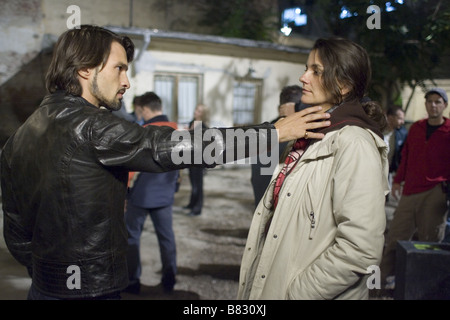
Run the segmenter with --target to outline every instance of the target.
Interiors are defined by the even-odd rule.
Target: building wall
[[[131,1],[95,0],[86,1],[76,0],[24,0],[18,1],[8,0],[0,2],[0,24],[5,31],[0,35],[1,43],[8,44],[0,49],[0,88],[2,95],[2,104],[0,108],[0,144],[32,113],[46,93],[44,80],[51,52],[48,52],[60,34],[68,29],[68,24],[73,23],[74,11],[70,10],[72,5],[79,7],[80,24],[112,25],[127,28],[132,24],[136,28],[176,30],[187,32],[199,32],[204,29],[197,24],[198,12],[192,9],[192,1],[135,0]],[[156,50],[152,42],[140,60],[134,64],[134,72],[129,73],[132,88],[125,96],[126,107],[130,108],[133,96],[153,89],[153,79],[154,71],[194,72],[204,74],[203,102],[211,108],[211,125],[232,126],[232,106],[233,80],[235,76],[244,76],[250,67],[255,70],[253,77],[263,79],[263,95],[260,121],[269,121],[276,117],[279,92],[284,85],[299,83],[298,78],[304,67],[299,61],[306,61],[306,55],[295,57],[296,62],[291,62],[293,54],[286,58],[282,52],[270,52],[261,59],[263,50],[256,48],[241,48],[229,47],[225,50],[215,44],[195,43],[185,42],[184,47],[176,49],[171,40],[160,41]],[[139,51],[142,42],[138,38],[136,44]],[[186,46],[190,49],[186,53]],[[133,14],[129,16],[132,8]]]
[[[131,86],[124,98],[126,107],[130,107],[134,96],[153,90],[153,77],[155,72],[169,72],[198,73],[203,74],[203,101],[211,110],[211,125],[218,126],[232,126],[233,80],[237,77],[242,77],[246,75],[250,66],[254,70],[253,77],[263,80],[262,109],[261,121],[269,121],[276,117],[280,90],[284,85],[300,84],[298,79],[305,68],[304,64],[265,60],[256,60],[204,54],[180,53],[154,50],[150,48],[136,64],[136,76],[131,79]]]
[[[125,1],[102,0],[1,0],[0,5],[0,105],[0,147],[6,139],[19,126],[36,107],[46,92],[44,84],[46,70],[51,54],[51,46],[60,34],[66,30],[73,13],[67,9],[73,4],[80,9],[80,23],[104,26],[109,25],[197,33],[204,33],[208,29],[197,24],[199,12],[193,9],[195,1],[183,0],[131,0]],[[200,43],[188,44],[197,48],[197,53],[180,50],[169,51],[173,46],[167,40],[168,46],[153,47],[153,41],[135,66],[135,73],[130,74],[132,88],[125,96],[125,101],[129,106],[133,95],[152,89],[154,71],[194,71],[204,74],[204,103],[212,107],[212,125],[227,126],[232,124],[232,85],[234,76],[244,76],[250,67],[255,70],[253,77],[263,79],[263,95],[260,121],[271,120],[277,115],[278,93],[284,85],[300,84],[298,79],[304,69],[306,54],[299,54],[294,60],[291,55],[286,58],[285,52],[279,51],[278,58],[271,53],[267,57],[260,54],[263,50],[242,48],[223,51],[221,47],[213,53],[210,45]],[[417,88],[406,115],[408,121],[415,121],[425,116],[423,93]],[[295,40],[295,45],[309,48],[313,42],[307,39],[292,39],[281,36],[278,40],[279,44],[292,45],[291,40]],[[437,84],[450,91],[449,80],[439,80]],[[409,88],[405,88],[402,96],[405,104],[409,96]]]
[[[42,13],[40,0],[26,0],[8,1],[2,0],[0,4],[0,116],[0,149],[6,140],[26,118],[33,111],[32,105],[36,103],[36,93],[39,97],[43,89],[40,65],[35,63],[40,59],[46,60],[44,55],[40,55],[44,38],[42,27]],[[21,70],[25,71],[21,76]]]
[[[40,51],[44,33],[42,27],[41,0],[18,0],[16,1],[0,1],[0,26],[1,30],[0,35],[0,84],[4,83],[7,79],[13,75],[19,70],[21,66],[31,61]]]

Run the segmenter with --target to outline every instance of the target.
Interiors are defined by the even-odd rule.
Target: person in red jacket
[[[448,98],[446,92],[441,88],[433,88],[425,94],[425,106],[428,114],[428,118],[420,120],[412,124],[402,151],[401,161],[393,181],[391,193],[396,200],[401,192],[401,197],[388,230],[382,261],[380,266],[382,281],[387,289],[393,289],[395,285],[395,263],[397,240],[410,241],[416,233],[417,241],[440,242],[444,239],[448,207],[446,195],[450,176],[450,120],[442,115],[448,104]]]

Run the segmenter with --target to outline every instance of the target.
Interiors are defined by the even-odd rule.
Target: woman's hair
[[[126,36],[121,36],[111,31],[97,26],[87,25],[83,25],[78,29],[71,29],[63,33],[58,40],[55,46],[52,59],[46,77],[46,88],[51,94],[57,90],[64,90],[72,95],[81,96],[82,89],[78,79],[78,71],[84,68],[94,68],[105,64],[109,56],[112,42],[115,41],[122,45],[126,52],[128,62],[132,62],[134,55],[134,45],[130,38]]]
[[[366,50],[361,46],[352,41],[342,38],[329,38],[327,39],[318,39],[315,43],[312,49],[316,51],[324,69],[322,76],[322,86],[330,91],[334,104],[338,104],[356,99],[361,102],[364,109],[368,116],[378,123],[381,130],[385,128],[387,124],[385,115],[380,105],[374,101],[365,98],[372,74],[370,59]],[[346,87],[350,90],[344,97],[341,93],[342,87]]]

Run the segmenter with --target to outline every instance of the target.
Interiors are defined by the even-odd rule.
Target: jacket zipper
[[[310,226],[309,239],[312,239],[316,229],[316,222],[314,210],[309,213],[310,221],[311,219]]]

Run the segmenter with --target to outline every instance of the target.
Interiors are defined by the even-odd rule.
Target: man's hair
[[[115,41],[122,45],[126,52],[128,62],[132,62],[134,55],[134,45],[130,38],[126,36],[121,36],[109,30],[97,26],[89,25],[83,25],[78,29],[70,29],[63,33],[59,38],[55,46],[52,59],[46,77],[46,88],[51,94],[57,90],[64,90],[68,93],[73,95],[80,96],[82,92],[82,88],[78,79],[78,71],[85,68],[94,68],[105,64],[109,56],[111,48],[111,44]]]
[[[387,108],[386,115],[391,116],[389,115],[394,116],[396,116],[398,111],[400,110],[400,111],[404,112],[404,111],[401,106],[397,105],[391,105]]]
[[[147,92],[140,96],[139,97],[139,105],[142,107],[146,107],[153,111],[161,111],[162,109],[162,102],[160,98],[156,93],[152,92]]]
[[[280,93],[279,99],[280,101],[280,105],[290,102],[296,103],[300,103],[301,102],[302,92],[302,88],[298,85],[291,85],[289,86],[285,86]]]
[[[139,106],[141,105],[140,100],[140,96],[136,96],[133,98],[133,102],[132,102],[134,106],[139,105]]]

